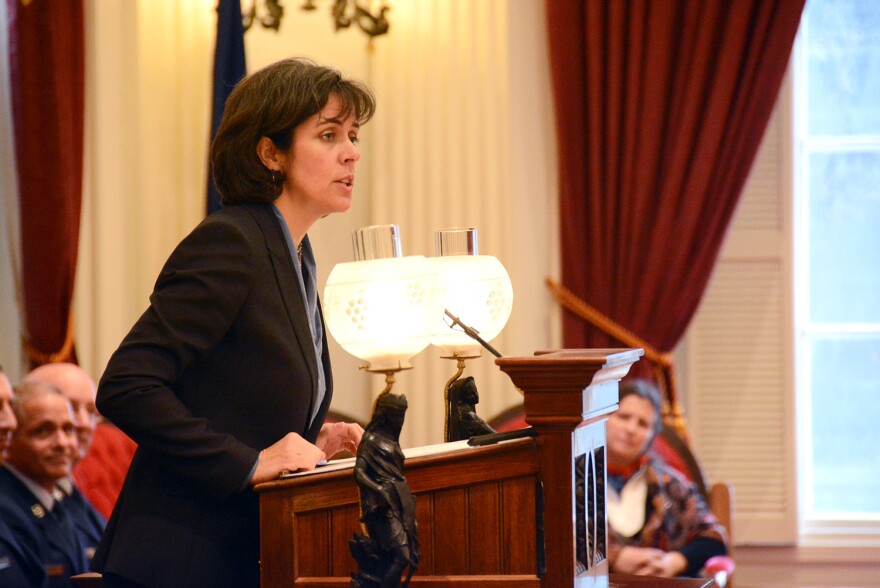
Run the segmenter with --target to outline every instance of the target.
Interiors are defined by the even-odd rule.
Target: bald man
[[[95,406],[96,384],[86,371],[77,365],[70,363],[53,363],[40,366],[31,371],[24,379],[24,383],[45,382],[57,388],[69,402],[73,411],[73,422],[76,434],[77,448],[74,458],[73,466],[84,457],[90,448],[97,421],[97,411]],[[57,486],[63,493],[62,501],[66,509],[70,512],[81,541],[86,547],[88,558],[91,559],[106,525],[106,521],[76,486],[71,477],[67,476],[57,482]]]

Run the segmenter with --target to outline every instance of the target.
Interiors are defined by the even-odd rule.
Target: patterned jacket
[[[651,547],[667,551],[680,551],[691,562],[686,546],[701,538],[713,539],[727,545],[727,532],[710,511],[694,485],[672,468],[656,458],[650,458],[646,466],[647,485],[647,515],[643,529],[631,537],[624,537],[609,527],[609,559],[613,562],[622,548],[626,546]],[[701,561],[696,570],[703,566]]]

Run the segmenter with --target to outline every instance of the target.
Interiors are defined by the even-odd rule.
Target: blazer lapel
[[[328,412],[332,397],[333,385],[332,372],[326,330],[325,331],[323,341],[322,356],[325,379],[325,394],[322,403],[317,412],[314,420],[311,424],[307,434],[307,439],[316,439],[322,425]],[[320,297],[317,302],[317,309],[321,316],[321,323],[325,324]],[[314,403],[315,399],[314,396],[312,402]]]
[[[282,229],[270,205],[248,207],[261,229],[275,274],[277,284],[290,322],[302,355],[306,360],[312,385],[309,411],[316,401],[318,376],[317,360],[307,315],[304,311],[306,305]]]

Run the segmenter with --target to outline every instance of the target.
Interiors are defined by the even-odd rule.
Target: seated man
[[[92,378],[78,365],[70,363],[52,363],[40,366],[31,371],[24,379],[24,383],[37,382],[45,382],[57,388],[69,401],[73,411],[73,417],[78,446],[73,465],[83,459],[90,449],[97,422],[97,412],[95,401],[97,388]],[[93,506],[74,483],[72,477],[66,477],[58,481],[58,487],[63,493],[62,499],[66,510],[70,513],[82,543],[86,546],[87,554],[90,561],[99,542],[107,521]]]
[[[646,453],[661,426],[661,400],[657,388],[646,381],[636,380],[621,383],[619,409],[609,417],[606,434],[608,480],[607,495],[607,510],[609,526],[609,561],[612,572],[668,577],[683,576],[696,576],[711,557],[726,554],[726,532],[713,516],[693,484],[657,458],[648,457]]]
[[[12,407],[19,426],[12,437],[7,459],[0,469],[0,519],[19,521],[14,533],[22,543],[36,547],[50,586],[68,586],[70,576],[87,571],[86,550],[69,515],[59,501],[56,483],[69,475],[76,448],[76,440],[70,404],[58,390],[46,383],[34,382],[16,387]]]
[[[30,545],[19,530],[28,523],[17,510],[8,512],[0,507],[0,587],[30,586],[41,587],[46,585],[47,579],[39,553],[39,543]],[[5,460],[12,435],[18,425],[11,407],[13,392],[8,379],[0,366],[0,465]]]
[[[13,393],[11,385],[8,378],[4,372],[2,366],[0,366],[0,462],[2,462],[6,457],[13,433],[17,426],[17,421],[11,407]]]

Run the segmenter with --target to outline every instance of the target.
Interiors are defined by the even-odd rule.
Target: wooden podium
[[[617,384],[643,352],[639,349],[602,349],[540,352],[533,357],[502,358],[495,361],[523,393],[526,418],[537,436],[475,448],[462,442],[409,452],[404,471],[417,502],[421,562],[411,587],[570,587],[609,586],[606,552],[607,526],[605,515],[605,419],[618,406]],[[286,586],[347,588],[356,566],[347,542],[360,530],[358,492],[350,467],[297,476],[259,485],[261,513],[261,582],[264,587]]]

